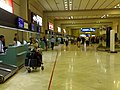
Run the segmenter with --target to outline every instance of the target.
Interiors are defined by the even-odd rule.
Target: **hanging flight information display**
[[[84,32],[95,32],[96,29],[94,28],[81,28],[81,31]]]

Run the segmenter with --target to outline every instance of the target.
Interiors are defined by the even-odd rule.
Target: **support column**
[[[112,30],[116,31],[114,32],[117,33],[118,29],[118,22],[113,22]]]
[[[114,30],[115,34],[115,41],[117,41],[118,35],[118,21],[114,21],[113,23],[112,30]]]
[[[70,35],[71,35],[71,29],[69,28],[67,28],[67,34]]]
[[[116,53],[115,48],[115,30],[110,30],[110,52],[112,53]]]
[[[58,32],[57,29],[57,24],[54,20],[54,32]]]
[[[44,14],[43,17],[43,31],[41,31],[45,33],[45,30],[48,30],[48,18],[46,14]]]
[[[118,26],[118,40],[120,40],[120,21],[119,19]]]
[[[20,15],[23,19],[28,20],[28,0],[20,0]]]

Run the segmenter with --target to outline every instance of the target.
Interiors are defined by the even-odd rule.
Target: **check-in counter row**
[[[0,54],[0,61],[2,61],[4,63],[18,66],[19,67],[20,67],[24,64],[26,56],[28,49],[28,45],[23,45],[19,46],[9,46],[5,53]]]

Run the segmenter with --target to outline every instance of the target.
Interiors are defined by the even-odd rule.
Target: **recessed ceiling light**
[[[67,1],[65,1],[65,4],[67,4]]]
[[[71,16],[71,19],[73,19],[73,16]]]
[[[64,8],[69,8],[67,6]]]
[[[72,1],[68,2],[71,4],[72,4]]]
[[[68,6],[66,3],[65,6]]]

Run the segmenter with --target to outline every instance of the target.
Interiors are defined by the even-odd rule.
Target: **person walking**
[[[52,35],[51,41],[51,45],[52,51],[54,49],[54,45],[55,41],[54,37]]]
[[[68,38],[69,37],[65,38],[66,48],[68,45]]]
[[[47,45],[48,47],[47,42],[47,40],[45,36],[44,35],[43,40],[45,44],[46,50],[47,52]]]
[[[79,48],[81,43],[79,42],[81,42],[81,38],[79,37],[77,37],[77,45]]]
[[[89,46],[89,37],[87,35],[85,39],[86,41],[86,46]]]

